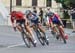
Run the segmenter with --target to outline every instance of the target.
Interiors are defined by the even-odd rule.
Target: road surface
[[[30,46],[32,47],[30,48],[28,48],[25,46],[20,34],[17,30],[17,32],[14,32],[14,31],[11,27],[7,26],[0,26],[0,53],[75,53],[75,34],[74,32],[73,34],[71,29],[65,29],[65,31],[68,35],[69,33],[69,39],[67,40],[67,44],[65,44],[61,41],[55,39],[52,35],[49,30],[46,30],[46,33],[49,37],[49,44],[50,42],[49,46],[45,45],[47,46],[42,46],[39,42],[38,40],[37,43],[37,47]],[[37,39],[37,38],[36,37],[36,39]]]

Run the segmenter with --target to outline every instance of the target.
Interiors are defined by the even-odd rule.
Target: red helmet
[[[17,11],[12,11],[10,15],[13,17],[15,16],[16,12]]]

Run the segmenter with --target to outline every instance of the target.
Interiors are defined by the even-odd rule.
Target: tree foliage
[[[63,8],[74,7],[75,9],[75,0],[56,0],[57,3],[61,3],[63,7]]]

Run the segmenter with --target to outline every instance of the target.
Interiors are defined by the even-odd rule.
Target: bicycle
[[[58,41],[59,38],[62,39],[65,44],[68,42],[66,41],[64,32],[62,32],[62,29],[55,24],[54,27],[54,29],[57,31],[53,33],[55,33],[54,37],[55,36]]]
[[[35,24],[33,28],[35,32],[40,43],[44,46],[46,42],[47,45],[49,45],[49,41],[47,40],[46,35],[42,32],[41,31],[38,27],[37,25],[39,24],[36,24],[36,26]]]
[[[29,48],[31,47],[31,43],[30,45],[31,42],[33,46],[36,47],[36,43],[34,43],[34,41],[30,36],[30,35],[25,29],[25,28],[24,24],[19,25],[21,26],[22,30],[21,34],[22,36],[22,38],[26,46]]]

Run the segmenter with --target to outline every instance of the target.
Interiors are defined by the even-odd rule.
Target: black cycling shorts
[[[38,18],[35,20],[31,20],[32,23],[36,24],[40,23]]]
[[[25,24],[25,19],[20,19],[22,20],[16,20],[16,23],[20,25],[23,24]]]
[[[53,22],[53,24],[62,25],[60,21],[56,22]]]

